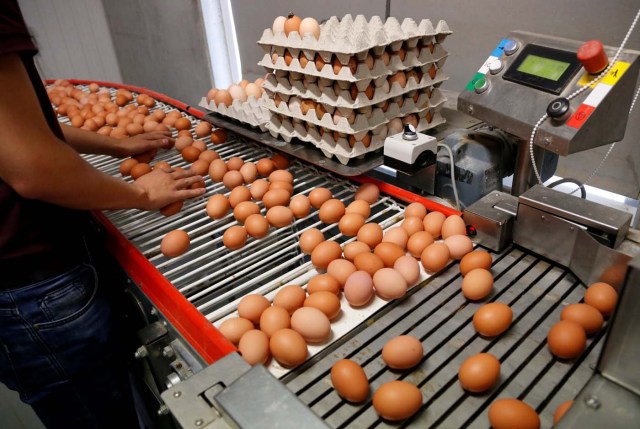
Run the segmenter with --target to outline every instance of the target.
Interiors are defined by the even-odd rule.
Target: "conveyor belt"
[[[604,329],[588,340],[586,351],[576,361],[561,361],[551,355],[546,346],[546,335],[565,305],[581,301],[585,288],[567,271],[516,248],[495,255],[492,270],[495,276],[494,293],[486,300],[508,303],[514,312],[514,320],[509,330],[498,338],[489,339],[478,336],[471,322],[474,312],[483,303],[470,303],[460,294],[461,279],[457,263],[412,289],[405,298],[388,304],[340,338],[322,348],[306,363],[291,372],[277,373],[288,388],[331,426],[338,428],[391,426],[378,417],[370,401],[355,405],[343,401],[331,387],[329,372],[334,362],[343,358],[353,359],[362,365],[370,381],[372,393],[383,382],[402,378],[421,387],[424,400],[423,410],[399,426],[456,428],[461,427],[488,427],[487,408],[497,397],[516,397],[524,400],[539,412],[543,427],[550,427],[553,412],[560,403],[573,398],[592,375],[603,341]],[[326,238],[345,243],[350,239],[341,235],[336,226],[319,223],[316,211],[288,227],[270,231],[269,237],[259,240],[249,239],[242,249],[231,252],[222,246],[222,232],[236,222],[231,214],[220,220],[211,220],[204,211],[206,200],[215,193],[229,193],[220,183],[213,183],[207,178],[205,196],[186,202],[180,214],[166,218],[155,212],[123,210],[105,212],[106,216],[131,243],[210,321],[215,323],[233,312],[240,298],[249,293],[269,294],[294,279],[310,277],[314,272],[308,260],[297,248],[298,237],[306,228],[317,227],[323,230]],[[457,373],[461,361],[478,352],[492,352],[502,363],[500,382],[492,391],[481,395],[469,395],[458,386]],[[385,366],[380,356],[383,345],[390,339],[400,334],[411,334],[423,340],[425,355],[420,365],[410,371],[392,371]],[[348,205],[356,185],[294,160],[290,168],[295,178],[294,194],[305,193],[318,186],[327,187]],[[212,146],[208,138],[203,140],[225,159],[235,156],[254,162],[270,153],[263,146],[231,136],[225,145]],[[159,253],[159,242],[167,232],[175,228],[185,229],[191,236],[191,249],[183,256],[168,260]],[[401,220],[403,206],[390,197],[383,197],[373,207],[370,219],[386,228]],[[119,160],[103,156],[87,156],[88,161],[108,174],[118,175]],[[175,150],[160,153],[154,162],[165,160],[175,167],[187,165]],[[157,107],[170,111],[171,107],[159,102]]]
[[[484,303],[470,303],[461,295],[459,267],[455,264],[411,292],[406,298],[387,307],[366,324],[361,326],[331,350],[327,350],[312,363],[287,375],[282,381],[333,428],[393,426],[378,417],[370,402],[356,405],[343,401],[331,387],[329,373],[332,363],[343,358],[353,359],[362,365],[370,381],[372,393],[382,383],[396,379],[403,379],[419,386],[423,392],[424,404],[421,412],[399,426],[456,428],[460,427],[488,427],[487,408],[497,397],[514,397],[524,400],[540,413],[543,427],[551,427],[553,413],[559,404],[574,397],[591,376],[601,349],[604,330],[588,340],[587,349],[576,361],[561,361],[552,356],[546,346],[546,336],[550,327],[557,322],[564,305],[581,301],[585,289],[570,273],[513,247],[500,255],[495,255],[492,270],[495,276],[494,290],[490,300],[509,304],[514,311],[514,320],[509,330],[498,338],[483,338],[477,334],[471,322],[475,310]],[[488,393],[480,395],[466,394],[458,384],[457,372],[462,361],[471,355],[489,351],[501,360],[501,376],[499,384]],[[390,339],[401,334],[410,334],[422,340],[426,353],[420,365],[410,371],[395,371],[386,367],[380,356],[382,347]]]

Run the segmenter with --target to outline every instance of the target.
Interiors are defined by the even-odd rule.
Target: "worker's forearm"
[[[116,139],[93,132],[76,128],[65,124],[61,124],[65,139],[70,146],[74,148],[77,152],[85,154],[102,154],[117,157],[122,157],[126,155],[123,151],[119,141]]]

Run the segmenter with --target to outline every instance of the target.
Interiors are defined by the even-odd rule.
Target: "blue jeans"
[[[47,428],[137,428],[138,424],[128,379],[127,367],[120,351],[116,326],[107,296],[100,286],[95,269],[91,264],[82,264],[66,273],[32,285],[0,292],[0,382],[19,392],[22,400],[31,406]]]

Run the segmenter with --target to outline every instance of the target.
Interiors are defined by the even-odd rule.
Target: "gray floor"
[[[0,420],[4,429],[44,429],[43,425],[30,407],[20,401],[18,394],[8,389],[5,385],[0,383]]]

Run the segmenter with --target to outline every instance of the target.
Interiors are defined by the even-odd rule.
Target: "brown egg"
[[[264,177],[267,177],[274,171],[275,167],[272,160],[268,158],[261,158],[256,164],[257,169],[259,174]]]
[[[251,201],[251,193],[249,189],[244,186],[236,186],[230,193],[228,199],[230,204],[233,209],[241,202],[246,201]]]
[[[269,182],[273,183],[274,182],[281,181],[288,182],[292,184],[294,183],[294,179],[292,174],[289,171],[285,170],[274,170],[268,177]]]
[[[553,424],[555,425],[561,420],[564,415],[573,404],[575,400],[568,400],[559,405],[554,413],[553,418]]]
[[[409,287],[413,286],[420,278],[420,265],[416,259],[409,255],[404,255],[397,259],[393,267],[396,271],[400,273],[406,281]]]
[[[338,361],[332,366],[330,374],[331,378],[331,383],[341,397],[350,402],[361,402],[368,398],[369,394],[369,383],[366,374],[360,365],[353,361],[348,359],[343,359]]]
[[[247,233],[244,227],[236,225],[232,226],[226,230],[223,235],[223,243],[227,248],[231,250],[235,250],[241,248],[245,244],[247,237]]]
[[[408,232],[409,236],[417,232],[424,230],[422,218],[411,216],[410,217],[406,217],[401,226]]]
[[[163,255],[168,258],[171,258],[179,256],[183,254],[187,251],[190,244],[189,234],[182,230],[172,230],[164,236],[161,242],[160,249]]]
[[[446,266],[450,259],[449,250],[445,244],[441,242],[435,242],[424,249],[420,257],[423,267],[429,272],[436,272],[442,270]]]
[[[193,144],[193,140],[191,136],[180,136],[176,138],[174,146],[176,150],[180,152],[187,147],[191,146]]]
[[[228,107],[233,103],[233,99],[231,95],[227,90],[223,89],[219,89],[214,96],[213,101],[218,108],[221,104],[222,104]]]
[[[170,164],[164,161],[159,161],[153,166],[153,170],[158,169],[160,169],[171,170],[172,168]]]
[[[241,185],[245,182],[240,172],[236,170],[228,170],[224,175],[222,179],[223,184],[227,189],[232,190],[236,187]]]
[[[254,329],[253,323],[246,319],[239,317],[235,317],[224,320],[220,325],[218,329],[225,338],[235,345],[237,345],[244,334],[250,330]]]
[[[375,248],[382,241],[383,237],[383,231],[379,224],[375,223],[367,223],[360,228],[357,235],[357,240],[365,243],[371,248]]]
[[[256,200],[261,201],[266,193],[269,189],[269,183],[263,179],[259,179],[254,181],[251,185],[250,190],[252,197]]]
[[[422,405],[422,395],[419,389],[414,385],[404,381],[394,380],[383,384],[375,391],[372,402],[375,410],[382,417],[390,421],[399,421],[404,420],[410,417],[418,411]]]
[[[289,207],[296,218],[302,218],[307,216],[310,212],[310,203],[308,197],[304,195],[297,195],[291,199],[289,203]]]
[[[180,117],[182,118],[179,118],[175,121],[174,126],[177,130],[187,130],[191,127],[191,123],[189,119],[184,117]]]
[[[261,330],[269,337],[270,337],[277,331],[281,329],[285,329],[290,327],[290,315],[287,310],[281,307],[273,306],[264,310],[261,315],[259,325]]]
[[[479,393],[491,389],[496,383],[500,375],[500,361],[494,355],[487,353],[479,353],[468,358],[463,362],[459,369],[458,374],[459,381],[463,389],[473,393]]]
[[[198,149],[202,152],[208,149],[205,142],[201,140],[198,140],[193,142],[192,146]]]
[[[403,249],[405,249],[407,245],[409,237],[407,230],[401,227],[392,227],[385,232],[383,238],[382,242],[389,242],[393,243],[397,245]]]
[[[323,203],[319,210],[319,217],[321,221],[328,224],[338,222],[342,217],[345,213],[345,207],[343,202],[337,199],[329,199]]]
[[[399,71],[394,74],[388,78],[389,85],[392,86],[396,83],[401,87],[399,88],[405,88],[407,81],[405,73],[403,71]]]
[[[383,347],[381,356],[386,365],[394,369],[409,369],[419,364],[424,355],[424,349],[420,340],[410,335],[400,335],[389,340]]]
[[[225,161],[221,159],[214,159],[209,166],[209,175],[213,182],[221,182],[228,171]]]
[[[583,352],[586,345],[586,333],[581,325],[570,320],[561,320],[550,329],[547,338],[547,343],[552,354],[562,359],[572,359],[577,357]]]
[[[161,214],[168,217],[176,214],[182,209],[183,205],[183,201],[177,201],[175,202],[163,207],[159,210]]]
[[[367,244],[363,242],[357,241],[352,241],[354,242],[347,243],[344,247],[343,251],[345,259],[349,260],[353,262],[356,256],[361,253],[371,253],[371,250]]]
[[[191,165],[190,169],[194,174],[202,176],[206,175],[208,171],[209,167],[209,163],[205,161],[198,159]]]
[[[136,180],[141,177],[151,172],[152,170],[149,164],[141,162],[141,163],[136,164],[132,167],[130,172],[132,179]]]
[[[434,243],[434,239],[430,232],[424,231],[418,231],[409,237],[406,245],[407,249],[412,256],[416,258],[420,258],[422,253],[426,247]],[[405,231],[404,229],[401,230]]]
[[[311,279],[307,285],[307,292],[311,295],[318,292],[323,291],[329,292],[338,295],[340,292],[341,286],[337,279],[329,274],[320,274],[315,276]]]
[[[373,282],[377,295],[386,300],[396,299],[400,298],[406,294],[408,287],[406,281],[402,275],[392,268],[381,268],[373,276]]]
[[[136,159],[132,158],[128,158],[120,164],[119,170],[122,176],[129,176],[131,173],[132,168],[139,163]]]
[[[365,221],[364,217],[359,214],[353,213],[343,215],[340,219],[338,226],[341,233],[347,237],[351,237],[355,236],[360,228],[364,225]]]
[[[238,303],[237,311],[239,316],[248,320],[257,325],[263,312],[272,305],[267,298],[259,294],[250,294],[244,296]]]
[[[318,209],[327,201],[333,198],[332,192],[326,188],[319,187],[314,189],[310,192],[308,197],[310,203],[312,207]]]
[[[442,224],[441,233],[443,239],[446,239],[451,236],[456,235],[466,235],[466,228],[465,224],[463,220],[460,216],[455,215],[451,215],[446,218]]]
[[[243,334],[238,344],[238,349],[244,360],[248,362],[251,365],[262,364],[266,364],[270,357],[269,344],[269,337],[263,332],[256,329],[252,329]]]
[[[210,123],[206,122],[203,121],[198,123],[195,128],[195,133],[197,137],[202,138],[210,134],[212,130],[212,126]]]
[[[216,144],[220,144],[224,143],[227,139],[227,132],[223,129],[217,129],[212,132],[210,139],[211,138],[212,143]]]
[[[291,314],[298,309],[302,307],[306,298],[306,293],[304,289],[297,285],[287,285],[280,289],[274,297],[273,304],[275,306],[284,308]]]
[[[340,313],[341,307],[339,299],[335,293],[328,291],[317,291],[306,298],[303,307],[313,307],[323,312],[329,320],[335,319]]]
[[[348,277],[357,270],[356,269],[355,265],[351,262],[345,259],[335,259],[329,263],[327,269],[327,273],[333,277],[338,281],[341,286],[344,286]]]
[[[283,181],[278,181],[270,183],[269,191],[270,190],[278,189],[282,189],[286,190],[289,194],[290,197],[293,193],[293,186],[291,183]]]
[[[324,241],[316,246],[313,250],[311,254],[311,259],[312,263],[316,269],[326,270],[330,262],[341,257],[342,253],[342,249],[338,243],[334,241]]]
[[[307,343],[320,343],[325,341],[331,336],[331,326],[329,318],[319,309],[312,307],[304,307],[296,309],[291,318],[291,328],[301,334]]]
[[[230,207],[229,201],[223,194],[216,194],[209,198],[206,208],[207,214],[213,219],[219,219],[223,218],[227,214]]]
[[[491,272],[483,268],[477,268],[470,271],[463,279],[461,288],[464,296],[470,300],[480,300],[488,296],[492,291],[494,280]]]
[[[293,221],[293,214],[291,210],[287,207],[283,206],[276,206],[269,208],[266,214],[266,218],[270,225],[277,227],[283,227],[291,225]]]
[[[263,195],[262,200],[266,209],[269,209],[276,206],[287,206],[290,201],[290,194],[287,190],[281,189],[271,189]]]
[[[602,282],[598,282],[589,286],[585,292],[584,301],[587,304],[597,309],[603,316],[607,317],[614,311],[618,296],[616,290],[609,284]]]
[[[349,276],[344,286],[344,294],[345,298],[351,307],[361,307],[367,305],[372,300],[375,295],[373,280],[371,275],[365,271],[356,271]]]
[[[441,237],[441,232],[442,226],[447,216],[440,212],[434,211],[427,214],[423,220],[423,224],[424,230],[429,232],[435,238]]]
[[[473,244],[469,237],[463,235],[455,234],[457,235],[452,235],[446,238],[444,242],[447,246],[449,248],[450,256],[453,259],[459,260],[467,254],[473,250]]]
[[[494,401],[489,408],[488,415],[490,425],[494,429],[511,429],[515,428],[522,429],[538,429],[540,426],[540,420],[538,415],[532,407],[525,403],[519,400],[511,398],[502,398]]]
[[[368,272],[371,277],[380,269],[385,267],[383,260],[377,255],[368,251],[367,252],[363,252],[356,255],[353,262],[357,270]]]
[[[394,264],[398,258],[405,255],[404,249],[394,243],[388,242],[382,242],[374,248],[374,254],[380,258],[383,262],[385,267],[389,268],[393,267]]]
[[[261,238],[265,237],[268,233],[269,227],[269,223],[266,218],[259,214],[250,214],[245,220],[245,228],[248,234],[249,235],[254,238]]]
[[[289,159],[281,153],[277,153],[273,155],[271,159],[275,167],[280,170],[284,170],[289,167]]]
[[[378,186],[372,183],[365,183],[360,186],[356,192],[354,198],[356,200],[360,200],[358,199],[364,200],[371,204],[375,203],[379,197],[380,193]]]
[[[249,216],[253,214],[260,214],[260,207],[255,203],[251,201],[242,201],[236,205],[236,206],[233,210],[233,214],[236,220],[241,223],[244,223]]]
[[[315,63],[317,71],[322,71],[322,70],[326,64],[326,63],[323,59],[319,54],[316,54],[315,59]]]
[[[410,217],[418,217],[422,220],[426,216],[427,212],[426,208],[423,204],[418,202],[415,202],[408,205],[405,209],[404,214],[405,218]]]
[[[291,368],[301,364],[305,361],[308,354],[307,345],[304,338],[299,333],[292,329],[280,329],[273,334],[270,339],[270,352],[279,364],[286,368]]]
[[[487,337],[493,337],[501,334],[507,330],[512,322],[513,314],[511,309],[508,305],[497,302],[496,302],[483,305],[476,311],[473,317],[473,324],[477,332],[481,335]]]
[[[249,184],[253,182],[256,178],[258,173],[257,174],[257,169],[254,163],[250,162],[245,162],[240,168],[240,172],[244,180],[244,183]]]
[[[240,169],[244,164],[244,160],[239,157],[235,156],[228,159],[226,164],[229,171],[230,170],[235,170],[239,171]]]
[[[584,329],[587,334],[593,334],[601,329],[604,321],[602,314],[595,308],[587,304],[577,303],[575,304],[571,304],[564,308],[560,316],[560,320],[569,320],[578,323]]]
[[[355,200],[346,207],[345,212],[347,214],[356,213],[354,214],[359,214],[365,218],[365,221],[369,217],[371,210],[370,206],[368,202],[364,200]]]
[[[460,271],[463,276],[466,276],[467,273],[474,269],[478,268],[482,268],[486,270],[490,270],[492,263],[492,257],[487,251],[483,250],[476,250],[469,253],[462,257],[460,261]]]
[[[311,255],[314,249],[321,243],[325,240],[323,233],[319,229],[315,228],[310,228],[302,233],[299,240],[299,245],[301,249],[304,254]]]

